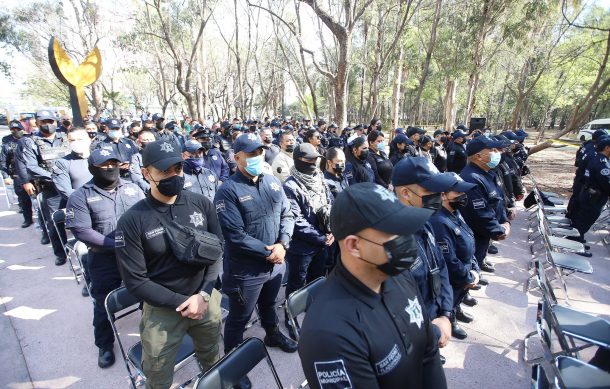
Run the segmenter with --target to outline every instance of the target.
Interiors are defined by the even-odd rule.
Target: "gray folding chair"
[[[325,280],[325,277],[319,277],[303,287],[291,293],[288,297],[286,301],[285,307],[289,322],[295,330],[297,337],[297,342],[299,337],[300,328],[296,320],[297,316],[306,312],[315,298]]]
[[[142,344],[140,340],[129,348],[126,353],[118,330],[116,326],[117,321],[139,311],[141,302],[140,300],[127,291],[126,287],[119,287],[107,295],[105,302],[105,306],[111,326],[120,349],[133,389],[138,385],[138,376],[145,382],[146,378],[142,369]],[[184,366],[191,358],[195,356],[195,352],[192,339],[187,335],[185,335],[176,357],[175,370]],[[181,384],[181,387],[190,384],[191,380]],[[131,370],[132,366],[136,373]]]
[[[65,253],[76,282],[80,284],[79,278],[82,274],[82,266],[77,265],[76,266],[72,260],[76,255],[74,248],[76,244],[77,240],[76,238],[69,238],[65,241],[62,233],[62,229],[65,234],[65,222],[66,216],[65,209],[59,209],[54,211],[51,216],[53,225],[56,231],[61,244],[63,249]]]
[[[229,389],[234,387],[238,382],[258,365],[261,361],[266,360],[273,377],[278,388],[283,388],[283,387],[272,361],[262,340],[252,337],[250,337],[228,353],[201,376],[194,385],[194,389]]]

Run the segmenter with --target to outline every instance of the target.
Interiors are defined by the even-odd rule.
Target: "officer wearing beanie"
[[[311,388],[352,388],[408,389],[413,388],[441,389],[447,386],[439,355],[436,338],[416,282],[408,270],[419,263],[417,243],[414,235],[423,228],[432,211],[402,205],[390,191],[373,183],[360,183],[349,187],[339,194],[331,209],[331,231],[338,241],[341,253],[340,261],[322,286],[305,317],[300,335],[299,351],[302,367]]]
[[[106,313],[104,304],[107,294],[121,285],[121,279],[114,250],[116,237],[115,232],[118,219],[132,206],[144,198],[144,194],[136,184],[121,181],[119,174],[119,157],[110,150],[102,149],[94,149],[88,159],[90,172],[93,178],[71,194],[66,205],[66,228],[71,230],[75,237],[89,247],[87,270],[91,281],[91,296],[94,301],[93,323],[95,344],[99,349],[98,366],[104,368],[111,366],[115,360],[113,351],[114,335]]]

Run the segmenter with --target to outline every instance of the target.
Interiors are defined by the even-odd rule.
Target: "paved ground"
[[[27,229],[20,229],[21,217],[0,198],[0,335],[0,388],[128,388],[126,369],[119,359],[111,369],[101,370],[96,365],[97,352],[93,345],[92,332],[92,307],[90,299],[80,297],[80,289],[71,277],[67,266],[54,267],[50,246],[39,245],[39,231],[33,226]],[[513,228],[511,239],[499,244],[500,253],[493,258],[498,270],[496,274],[487,276],[492,284],[472,293],[479,301],[479,306],[465,309],[475,315],[476,321],[465,326],[470,336],[464,341],[453,340],[441,353],[447,357],[445,369],[450,388],[526,388],[529,384],[530,369],[521,361],[523,336],[534,329],[538,292],[526,293],[524,286],[528,277],[527,265],[530,258],[526,237],[525,214],[521,212]],[[609,251],[597,241],[597,237],[591,236],[594,274],[586,276],[569,276],[568,281],[573,306],[591,313],[608,316],[610,312],[610,260]],[[296,387],[304,379],[297,355],[269,350],[285,387]],[[271,388],[271,383],[263,365],[250,375],[256,388]],[[129,344],[138,338],[137,319],[126,321],[121,329]],[[191,364],[176,374],[176,383],[182,382],[195,374],[195,363]],[[247,331],[247,336],[262,336],[262,330],[256,325]]]

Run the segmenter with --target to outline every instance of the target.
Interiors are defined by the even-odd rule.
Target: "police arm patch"
[[[340,360],[328,361],[314,362],[314,367],[319,384],[322,389],[326,388],[339,389],[350,389],[353,387],[345,366],[344,362],[341,358]]]
[[[120,248],[125,247],[125,240],[123,231],[117,230],[115,233],[115,239],[114,237],[115,244],[115,248]]]
[[[226,211],[225,203],[224,200],[218,200],[216,203],[216,211],[217,213]]]
[[[476,209],[481,209],[485,207],[485,201],[482,199],[472,200],[473,208]]]

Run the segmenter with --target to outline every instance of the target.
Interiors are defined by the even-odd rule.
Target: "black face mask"
[[[202,147],[203,147],[208,150],[210,150],[212,147],[212,142],[210,141],[203,141],[205,142],[201,142]]]
[[[435,212],[439,210],[442,206],[442,198],[441,193],[435,193],[433,194],[421,196],[422,200],[422,204],[423,208],[429,209],[435,211]]]
[[[365,161],[367,158],[369,154],[369,150],[362,150],[359,157],[357,158],[360,159],[361,161]]]
[[[414,235],[402,235],[390,241],[386,242],[382,245],[389,261],[382,264],[376,264],[377,269],[390,276],[395,276],[410,268],[417,258],[417,244]],[[361,238],[369,242],[379,245],[380,244],[359,236]],[[363,258],[359,258],[367,262],[373,264],[373,263]]]
[[[344,172],[345,168],[345,163],[337,163],[339,164],[335,164],[334,169],[336,173],[340,174]]]
[[[14,138],[19,139],[23,137],[24,136],[24,132],[23,130],[19,130],[17,131],[13,131],[12,134]]]
[[[71,125],[71,122],[67,120],[63,121],[62,122],[63,126],[67,128]]]
[[[295,146],[293,145],[288,145],[287,144],[286,149],[285,151],[289,153],[292,153],[294,150]]]
[[[105,169],[100,167],[94,166],[90,166],[89,169],[93,177],[93,181],[95,185],[101,188],[109,190],[110,189],[114,189],[118,185],[120,172],[118,165],[117,167]]]
[[[315,174],[316,168],[316,164],[307,163],[307,162],[300,160],[295,160],[294,163],[296,170],[304,174],[311,175]]]
[[[176,175],[156,182],[158,191],[163,195],[169,197],[177,196],[183,189],[185,180],[183,176]]]
[[[164,127],[162,122],[158,122],[155,124],[155,128],[160,131],[163,130]]]
[[[463,208],[467,205],[468,201],[468,197],[465,193],[449,201],[449,205],[455,210],[457,210]]]
[[[48,134],[52,134],[56,132],[56,125],[54,124],[44,124],[40,126],[40,130],[45,133]]]
[[[440,136],[440,142],[444,144],[445,143],[446,143],[448,139],[447,138],[446,136],[442,136],[441,138]]]

